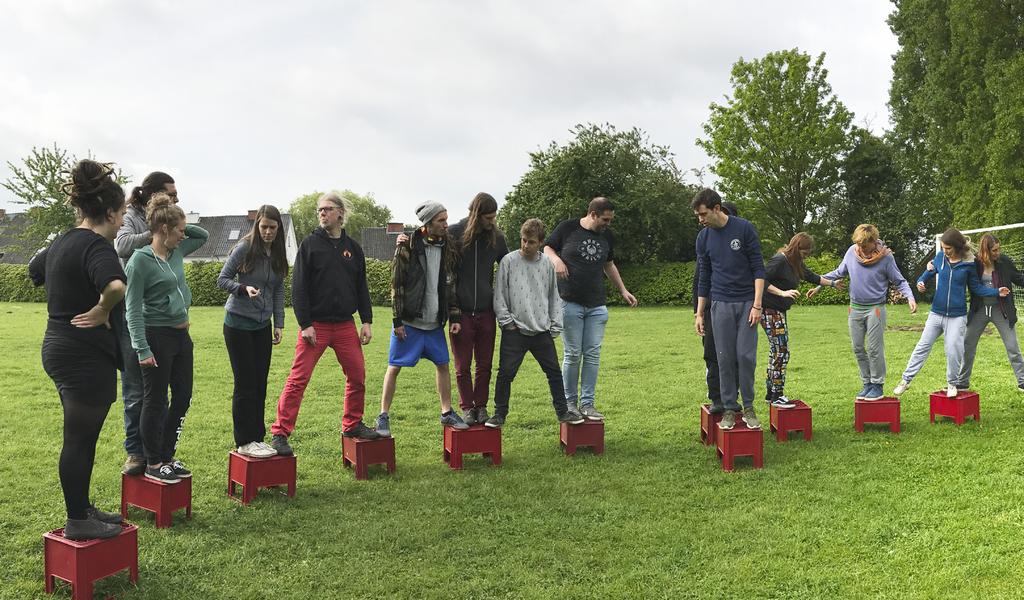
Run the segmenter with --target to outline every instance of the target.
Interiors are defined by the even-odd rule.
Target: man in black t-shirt
[[[638,301],[626,288],[614,263],[613,236],[608,229],[614,217],[614,206],[608,198],[596,197],[589,203],[587,215],[580,219],[571,219],[559,223],[545,242],[544,253],[553,263],[558,279],[559,293],[563,301],[564,330],[563,328],[564,352],[562,373],[568,410],[578,407],[582,415],[591,420],[603,420],[603,415],[595,409],[595,390],[604,331],[608,319],[604,275],[610,278],[622,296],[630,306],[636,307]]]

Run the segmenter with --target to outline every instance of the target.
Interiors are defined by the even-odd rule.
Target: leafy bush
[[[9,264],[0,264],[0,301],[11,302],[45,302],[46,298],[44,288],[34,286],[28,276],[27,265]]]
[[[642,306],[661,305],[689,305],[692,301],[691,295],[695,266],[694,262],[675,262],[669,263],[653,262],[639,265],[624,265],[619,268],[621,276],[627,288],[638,300]],[[625,305],[624,301],[615,288],[610,279],[606,279],[608,305]]]

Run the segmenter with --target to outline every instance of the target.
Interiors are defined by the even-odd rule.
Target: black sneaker
[[[484,407],[479,407],[475,410],[477,410],[477,423],[485,423],[489,418],[488,410]]]
[[[604,415],[596,410],[596,408],[592,405],[585,405],[580,407],[580,414],[588,420],[597,421],[604,421]]]
[[[369,440],[377,439],[381,437],[378,432],[368,427],[361,421],[356,426],[344,431],[342,435],[345,437]]]
[[[487,419],[484,425],[490,428],[499,428],[503,426],[505,422],[506,417],[500,414],[495,414]]]
[[[289,445],[287,436],[277,434],[272,437],[271,446],[281,456],[289,456],[293,454],[292,447]]]
[[[169,464],[165,464],[159,467],[147,466],[144,473],[145,477],[157,481],[168,484],[174,484],[180,482],[180,478]]]
[[[94,506],[87,507],[87,514],[88,518],[111,524],[120,524],[122,521],[122,516],[118,513],[113,513],[100,510]]]
[[[472,426],[478,424],[477,412],[477,408],[471,408],[464,411],[462,419],[466,425]]]
[[[190,478],[192,475],[191,471],[186,468],[181,461],[176,459],[172,459],[170,465],[176,475],[180,478]]]
[[[584,423],[586,420],[580,413],[575,410],[567,410],[566,412],[558,416],[558,421],[561,423],[567,423],[573,425],[578,425]]]
[[[108,523],[92,518],[85,519],[68,519],[64,528],[64,538],[72,540],[105,539],[114,537],[118,535],[122,532],[122,527],[118,524]]]
[[[786,396],[779,396],[770,400],[769,404],[777,408],[784,409],[794,408],[797,405]]]

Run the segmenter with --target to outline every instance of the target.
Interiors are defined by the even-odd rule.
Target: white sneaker
[[[906,380],[901,379],[900,383],[894,388],[893,393],[895,396],[899,396],[905,392],[910,386],[910,382]]]
[[[275,456],[279,453],[271,446],[264,442],[260,441],[256,442],[260,447],[264,449],[265,452],[269,453],[268,456]]]
[[[237,452],[242,455],[257,458],[268,458],[277,454],[273,449],[266,449],[261,446],[259,442],[251,442],[242,446],[238,447]]]
[[[946,392],[946,396],[949,398],[954,398],[958,395],[958,391],[957,387],[953,385],[948,385]]]

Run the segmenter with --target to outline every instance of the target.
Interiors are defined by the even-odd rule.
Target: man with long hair
[[[496,228],[497,204],[492,195],[481,192],[474,197],[469,206],[469,215],[447,230],[458,252],[456,300],[462,314],[460,332],[450,334],[460,404],[466,424],[484,423],[488,420],[487,405],[496,333],[496,321],[493,307],[494,285],[494,267],[509,252],[504,235]],[[476,361],[475,375],[471,370],[474,357]]]

